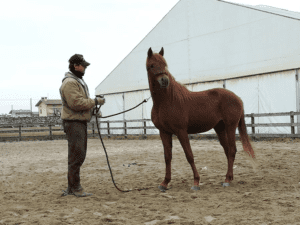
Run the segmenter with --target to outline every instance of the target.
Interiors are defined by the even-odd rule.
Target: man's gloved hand
[[[103,105],[105,102],[105,98],[103,97],[104,98],[96,97],[98,104],[99,105]]]
[[[102,115],[102,114],[100,110],[99,110],[97,114],[96,115],[98,118],[103,116]]]
[[[96,109],[96,105],[93,109],[92,114],[92,116],[102,117],[102,113],[101,112],[99,108],[98,114],[96,111],[97,107]]]

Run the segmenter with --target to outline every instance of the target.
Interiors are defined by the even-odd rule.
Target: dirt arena
[[[105,156],[100,140],[96,139],[89,139],[87,157],[81,169],[81,184],[87,192],[93,193],[93,196],[82,198],[71,196],[61,197],[62,192],[67,186],[67,140],[5,143],[0,143],[0,224],[58,224],[143,224],[147,225],[174,224],[257,224],[263,225],[270,224],[300,224],[300,164],[300,141],[296,140],[252,142],[257,158],[257,166],[255,172],[251,162],[243,151],[241,142],[237,141],[237,154],[234,166],[234,179],[230,187],[222,187],[220,183],[224,181],[227,170],[227,160],[222,148],[217,140],[191,140],[196,166],[201,177],[201,191],[190,190],[193,184],[193,174],[178,140],[173,140],[172,181],[168,186],[173,188],[164,193],[160,192],[157,186],[163,181],[165,174],[165,167],[162,144],[160,139],[148,140],[104,140],[115,180],[120,189],[134,189],[130,193],[121,193],[113,185],[107,165]],[[149,190],[138,191],[134,188],[149,188]]]

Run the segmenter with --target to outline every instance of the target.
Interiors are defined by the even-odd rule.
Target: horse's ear
[[[148,58],[151,58],[153,54],[153,52],[151,48],[151,46],[148,51]]]
[[[164,55],[164,51],[163,47],[162,47],[160,52],[159,53],[162,57]]]

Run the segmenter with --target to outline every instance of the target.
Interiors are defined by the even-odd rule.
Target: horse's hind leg
[[[162,191],[168,190],[167,189],[168,183],[170,182],[171,178],[171,169],[172,151],[172,134],[161,131],[160,130],[160,135],[164,148],[164,155],[166,166],[166,173],[164,181],[157,187]]]
[[[237,151],[236,146],[235,134],[236,126],[230,126],[225,128],[228,141],[228,156],[227,154],[228,162],[228,170],[226,176],[225,182],[228,183],[233,180],[233,164],[235,159],[236,151]]]
[[[187,132],[186,131],[182,131],[178,133],[177,136],[184,150],[187,160],[190,164],[192,168],[194,175],[194,186],[191,188],[194,190],[198,190],[200,189],[199,186],[200,177],[198,173],[194,163],[194,159],[190,144],[190,143]]]
[[[228,161],[228,150],[229,148],[228,141],[225,129],[225,125],[222,119],[214,128],[214,129],[218,136],[220,143],[224,150],[225,154],[227,158]]]

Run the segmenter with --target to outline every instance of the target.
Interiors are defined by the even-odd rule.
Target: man
[[[104,98],[95,98],[94,100],[90,98],[88,88],[82,77],[84,76],[86,68],[91,64],[86,62],[82,55],[76,54],[69,59],[69,67],[70,71],[66,73],[62,81],[62,84],[60,88],[60,93],[62,101],[62,107],[61,118],[63,122],[64,131],[66,134],[68,142],[68,188],[64,192],[62,196],[70,195],[74,195],[78,197],[83,197],[92,195],[92,194],[84,192],[80,182],[80,168],[84,161],[86,156],[87,146],[87,124],[91,119],[95,106],[99,104],[102,105],[106,102]]]

